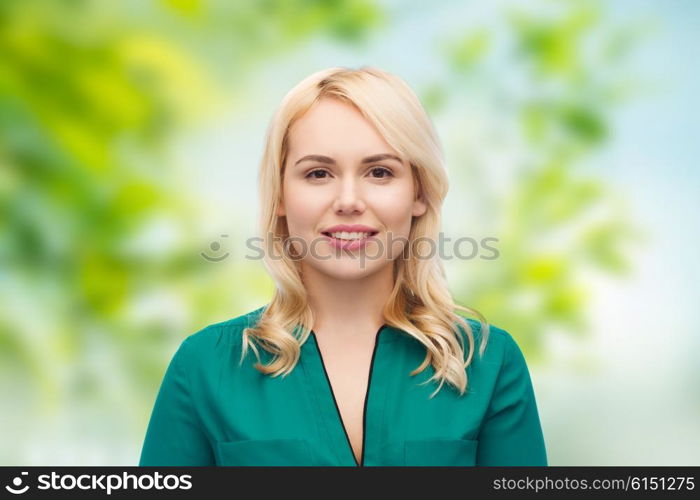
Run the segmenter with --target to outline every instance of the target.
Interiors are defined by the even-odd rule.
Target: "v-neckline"
[[[364,466],[367,441],[367,411],[376,355],[380,340],[381,333],[388,327],[385,323],[378,330],[375,335],[366,388],[363,408],[362,429],[362,445],[360,457],[360,461],[358,462],[344,422],[335,395],[324,361],[323,356],[320,350],[315,332],[311,330],[309,338],[312,339],[314,347],[322,368],[325,378],[327,389],[334,403],[337,421],[342,429],[344,434],[348,449],[356,466]]]

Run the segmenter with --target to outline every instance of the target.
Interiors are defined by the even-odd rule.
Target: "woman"
[[[449,293],[442,265],[427,243],[437,241],[441,206],[448,189],[441,148],[431,122],[414,93],[400,78],[374,68],[330,68],[307,77],[286,95],[270,126],[260,172],[261,223],[267,268],[278,286],[270,303],[245,315],[209,326],[184,340],[168,367],[153,410],[139,464],[145,465],[546,465],[546,452],[530,376],[521,351],[509,333],[486,323],[478,312],[455,304]],[[478,316],[479,322],[454,313],[456,309]]]

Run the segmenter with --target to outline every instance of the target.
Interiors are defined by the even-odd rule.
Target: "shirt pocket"
[[[307,466],[312,465],[310,447],[307,440],[299,439],[272,439],[268,440],[251,440],[224,442],[217,442],[216,450],[217,465],[222,466]]]
[[[405,441],[404,451],[405,465],[410,466],[475,466],[478,440],[448,439],[431,439],[429,440],[409,440]]]

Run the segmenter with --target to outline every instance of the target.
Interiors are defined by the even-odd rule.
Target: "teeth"
[[[336,232],[334,233],[330,233],[332,237],[338,239],[349,240],[362,239],[367,237],[372,233],[360,232]]]

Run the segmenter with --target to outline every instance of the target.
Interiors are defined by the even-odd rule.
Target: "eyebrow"
[[[366,157],[360,162],[364,164],[371,163],[386,160],[394,160],[400,163],[402,163],[401,159],[395,155],[391,154],[377,154],[370,156]],[[296,161],[295,166],[303,161],[315,161],[333,165],[337,162],[332,158],[326,156],[320,155],[310,154],[312,155],[307,155]]]

